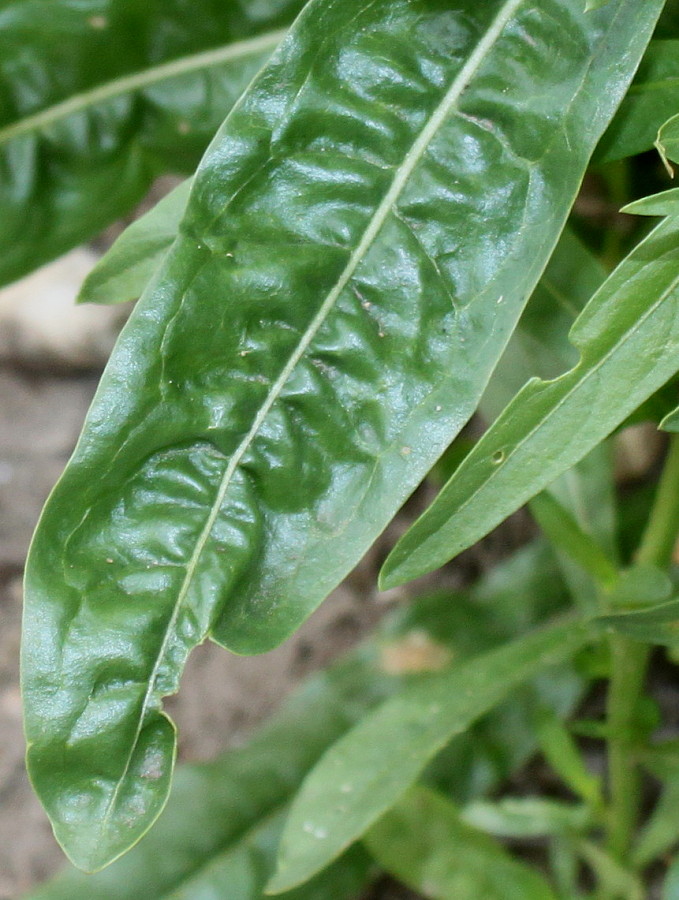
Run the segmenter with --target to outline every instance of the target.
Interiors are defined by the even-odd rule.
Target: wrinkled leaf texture
[[[0,282],[9,282],[88,238],[135,207],[157,175],[169,172],[191,174],[230,108],[280,40],[286,27],[303,5],[302,0],[224,0],[5,0],[0,6]]]
[[[92,877],[70,867],[30,895],[30,900],[175,900],[179,897],[196,900],[211,890],[221,890],[217,898],[242,899],[237,890],[243,872],[254,866],[247,881],[252,892],[243,894],[250,900],[260,900],[266,878],[272,872],[279,825],[275,827],[274,846],[267,848],[262,860],[262,838],[269,842],[271,822],[283,812],[306,772],[326,748],[375,703],[391,693],[400,680],[383,675],[375,665],[375,648],[365,647],[311,678],[243,748],[228,751],[211,763],[180,766],[167,807],[153,832],[145,837],[131,853]],[[332,881],[336,874],[329,869],[324,884],[326,892],[309,896],[335,897],[339,886]],[[319,885],[308,885],[314,891]]]
[[[102,871],[90,876],[70,866],[29,897],[34,900],[175,900],[175,891],[191,889],[195,900],[218,880],[220,900],[234,898],[233,861],[252,856],[248,838],[267,832],[267,821],[286,807],[305,775],[325,750],[374,706],[404,686],[413,675],[386,675],[380,662],[385,647],[393,647],[414,633],[449,649],[458,662],[521,633],[565,605],[565,591],[552,555],[544,544],[533,543],[499,564],[465,593],[440,592],[417,599],[395,611],[381,623],[376,634],[357,649],[307,680],[243,748],[229,750],[210,763],[180,766],[167,805],[156,826],[130,852]],[[460,802],[485,794],[524,764],[537,747],[529,724],[537,702],[555,717],[568,715],[582,695],[583,684],[571,668],[561,667],[551,678],[541,677],[448,746],[430,776]],[[274,867],[269,856],[251,887],[261,892]],[[336,896],[324,881],[327,892],[320,900]]]
[[[640,243],[603,284],[573,325],[570,338],[580,352],[580,363],[554,381],[533,380],[524,387],[461,464],[431,506],[398,543],[384,564],[382,583],[390,587],[438,567],[487,534],[495,526],[587,454],[679,370],[679,216],[666,218]]]
[[[76,452],[42,517],[27,565],[23,673],[29,771],[65,850],[84,868],[97,869],[126,850],[154,821],[166,800],[175,750],[174,726],[161,710],[162,697],[175,691],[186,656],[206,635],[237,652],[264,652],[290,634],[348,572],[470,416],[558,237],[593,148],[627,86],[661,7],[661,0],[619,0],[586,15],[580,0],[462,0],[453,7],[445,0],[314,0],[228,118],[197,173],[179,239],[129,320],[101,383]]]

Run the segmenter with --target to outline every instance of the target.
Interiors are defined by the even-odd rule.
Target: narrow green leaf
[[[588,630],[573,620],[551,625],[445,672],[413,684],[369,715],[329,750],[307,778],[294,802],[282,839],[278,870],[267,889],[274,893],[285,891],[306,880],[334,859],[396,802],[419,775],[426,764],[454,736],[461,733],[519,685],[540,671],[567,658],[588,641]]]
[[[675,216],[679,215],[679,188],[669,190],[635,201],[623,207],[621,211],[630,214],[653,216]]]
[[[589,771],[573,736],[564,722],[550,709],[540,708],[535,717],[535,726],[541,751],[552,768],[560,777],[566,786],[576,795],[580,797],[593,809],[597,811],[603,807],[603,797],[601,787],[601,779]]]
[[[650,607],[663,603],[669,599],[673,591],[673,582],[665,570],[651,564],[642,563],[636,564],[621,572],[618,580],[613,589],[609,591],[605,599],[609,611],[614,613],[631,611]]]
[[[189,178],[162,199],[148,212],[125,230],[87,276],[80,291],[77,303],[87,303],[116,304],[138,299],[159,267],[177,236],[181,219],[184,214],[192,182]]]
[[[556,377],[577,363],[577,352],[568,339],[570,328],[584,306],[605,279],[604,269],[593,255],[567,226],[562,234],[538,286],[531,297],[479,403],[479,412],[488,421],[493,421],[530,378],[536,376],[547,379]]]
[[[643,884],[637,876],[626,868],[624,864],[613,857],[598,845],[590,841],[580,840],[577,845],[579,854],[595,874],[604,894],[615,897],[623,897],[627,900],[644,900],[645,893]]]
[[[368,832],[365,838],[367,846],[380,865],[407,885],[432,900],[549,900],[556,900],[556,895],[538,872],[526,865],[515,860],[494,841],[462,821],[455,806],[439,794],[420,787],[413,789]]]
[[[679,40],[652,40],[642,61],[635,79],[597,150],[596,158],[609,161],[625,158],[652,149],[659,129],[673,110],[679,109]]]
[[[663,886],[662,900],[679,900],[679,858],[675,857],[668,869]]]
[[[274,863],[283,820],[282,813],[264,827],[247,836],[235,850],[222,854],[211,861],[207,869],[191,876],[168,896],[167,900],[253,900],[265,900],[264,888]],[[310,882],[286,894],[286,900],[359,900],[374,873],[374,868],[368,855],[357,847],[351,849],[340,859]]]
[[[587,831],[593,824],[590,810],[581,804],[576,805],[539,797],[512,798],[508,797],[495,802],[481,800],[471,803],[461,811],[460,818],[474,828],[500,838],[535,838],[577,834]]]
[[[676,812],[679,807],[679,768],[675,768],[674,772],[665,773],[663,788],[661,795],[649,818],[639,833],[632,855],[633,864],[635,868],[642,869],[665,854],[679,842],[679,817]]]
[[[215,3],[210,0],[194,0],[189,20],[183,3],[104,0],[93,3],[9,0],[0,4],[0,233],[0,284],[11,281],[88,238],[132,209],[160,173],[191,173],[230,108],[279,42],[287,26],[303,5],[301,0],[263,0],[257,3]]]
[[[555,547],[562,550],[581,567],[588,572],[604,587],[611,587],[617,579],[617,568],[595,539],[584,531],[571,513],[548,491],[544,491],[530,501],[530,510],[543,532]]]
[[[582,458],[679,369],[679,318],[676,313],[679,300],[679,216],[666,219],[628,256],[600,288],[573,326],[570,337],[582,356],[577,366],[553,382],[532,381],[521,391],[457,469],[436,500],[394,548],[383,568],[382,585],[393,586],[438,567],[488,533],[492,528]]]
[[[597,617],[596,621],[611,632],[621,633],[638,640],[655,644],[662,644],[675,645],[679,644],[679,599],[646,608]]]
[[[679,407],[666,416],[660,423],[660,428],[663,430],[674,433],[679,432]]]
[[[657,137],[655,141],[655,145],[668,172],[670,177],[674,178],[674,170],[670,162],[679,162],[679,114],[670,119],[659,129]]]
[[[533,0],[491,0],[454,7],[436,0],[312,0],[270,62],[232,111],[197,173],[182,231],[154,285],[136,306],[103,378],[76,453],[43,514],[27,564],[23,676],[30,775],[69,854],[88,869],[103,865],[130,846],[154,822],[166,799],[175,746],[174,728],[161,710],[162,698],[176,691],[186,656],[208,636],[238,652],[263,652],[288,636],[351,569],[472,413],[511,332],[556,243],[594,145],[621,98],[648,39],[663,0],[617,0],[595,14],[585,14],[581,0],[542,0],[538,16]]]
[[[613,448],[609,442],[601,442],[577,464],[551,483],[549,491],[569,513],[583,533],[590,535],[611,561],[617,561],[619,553],[617,543],[618,515],[616,501]],[[556,555],[574,602],[586,618],[600,611],[600,586],[594,578],[565,552],[557,549]]]

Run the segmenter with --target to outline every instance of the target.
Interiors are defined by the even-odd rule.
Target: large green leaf
[[[333,742],[369,708],[393,690],[400,680],[380,673],[374,647],[367,646],[324,672],[312,677],[245,747],[228,752],[212,763],[179,767],[168,805],[154,830],[129,854],[98,874],[89,876],[71,867],[30,895],[32,900],[173,900],[191,888],[190,900],[196,900],[217,883],[221,886],[220,898],[236,899],[241,873],[256,863],[254,873],[250,871],[248,900],[260,900],[267,876],[272,870],[279,826],[271,833],[271,820],[278,817],[306,773],[329,744]],[[328,894],[312,895],[323,898],[336,895],[325,883]],[[266,860],[262,860],[262,839],[267,843]]]
[[[440,795],[423,788],[414,788],[367,833],[366,844],[381,866],[406,884],[432,900],[556,900],[556,896],[542,876],[534,869],[514,859],[490,838],[464,822],[453,804]]]
[[[597,151],[597,158],[608,160],[620,159],[652,149],[658,130],[672,112],[679,110],[679,40],[654,40],[650,45],[643,59],[636,77]]]
[[[520,392],[466,458],[428,510],[394,548],[384,567],[383,584],[398,584],[441,565],[474,542],[582,458],[679,369],[679,216],[666,219],[630,254],[602,286],[573,326],[570,338],[581,353],[578,365],[561,377],[549,382],[533,380]]]
[[[195,892],[219,874],[222,897],[232,898],[231,867],[248,852],[249,834],[260,835],[275,812],[286,805],[302,778],[324,750],[375,705],[417,674],[385,675],[383,661],[415,636],[432,646],[443,647],[459,661],[522,632],[564,604],[564,589],[549,550],[536,542],[488,572],[473,588],[463,594],[442,592],[417,599],[388,616],[372,639],[321,673],[313,676],[242,749],[228,751],[212,764],[180,766],[166,808],[155,828],[128,854],[96,875],[86,875],[70,867],[30,897],[34,900],[167,900],[188,883]],[[560,668],[549,680],[543,675],[532,692],[514,693],[510,707],[499,708],[449,746],[439,771],[429,773],[436,783],[442,783],[459,801],[467,801],[495,788],[535,750],[535,737],[529,726],[537,695],[557,715],[568,715],[582,692],[574,673]],[[255,886],[260,887],[274,866],[266,866]]]
[[[302,0],[264,0],[258,2],[199,0],[58,0],[5,0],[0,8],[0,284],[14,279],[89,237],[128,211],[141,199],[154,178],[162,172],[191,173],[237,97],[280,41],[283,31],[302,6]]]
[[[64,846],[83,866],[96,868],[125,850],[155,820],[167,796],[175,744],[174,727],[161,710],[162,697],[175,691],[187,653],[208,635],[237,652],[264,651],[288,636],[353,566],[471,414],[556,241],[594,145],[626,87],[661,6],[661,0],[620,0],[586,15],[579,0],[465,0],[452,9],[448,0],[312,0],[275,55],[228,117],[196,175],[182,231],[154,285],[135,308],[105,374],[76,452],[42,517],[27,567],[23,668],[29,771]]]
[[[300,792],[295,799],[282,837],[278,871],[267,888],[272,892],[283,892],[308,879],[339,855],[397,801],[419,775],[426,764],[452,737],[463,732],[476,720],[536,673],[569,657],[588,640],[588,630],[573,620],[551,625],[435,676],[413,684],[379,707],[333,746],[305,780]]]

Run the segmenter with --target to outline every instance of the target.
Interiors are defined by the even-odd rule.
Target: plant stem
[[[637,824],[640,798],[640,777],[635,757],[637,752],[636,721],[637,708],[643,692],[651,647],[618,634],[610,639],[611,657],[611,675],[607,703],[610,734],[608,749],[610,798],[608,840],[608,850],[618,860],[625,862]],[[670,563],[679,528],[679,435],[672,439],[652,510],[646,528],[635,557],[637,563],[666,567]]]
[[[672,562],[673,553],[679,531],[679,435],[672,435],[669,448],[657,491],[654,505],[635,557],[637,563],[650,564],[665,568]]]

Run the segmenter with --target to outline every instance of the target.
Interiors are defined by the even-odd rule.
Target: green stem
[[[650,564],[665,568],[671,564],[675,545],[679,531],[679,435],[673,435],[670,440],[670,445],[658,487],[655,502],[648,521],[647,526],[636,554],[636,563]]]
[[[610,800],[608,838],[608,850],[616,858],[624,863],[628,854],[638,821],[640,794],[640,777],[636,760],[637,749],[636,720],[638,705],[643,693],[651,647],[619,635],[610,639],[611,657],[611,675],[607,702],[610,737],[608,748]],[[679,530],[679,435],[672,439],[652,510],[635,558],[636,562],[664,567],[669,565]]]

